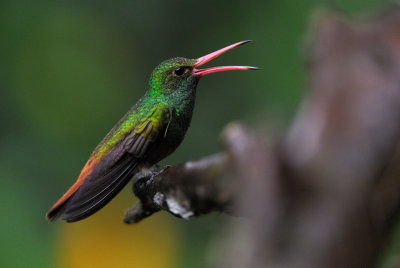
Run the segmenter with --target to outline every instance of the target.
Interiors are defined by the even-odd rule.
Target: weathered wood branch
[[[178,217],[185,218],[215,211],[221,211],[229,213],[232,209],[232,202],[235,196],[234,187],[235,183],[230,183],[222,179],[226,168],[226,158],[224,154],[218,154],[196,161],[187,162],[173,167],[168,167],[161,170],[150,172],[146,174],[137,174],[134,179],[133,191],[140,200],[136,206],[128,211],[124,221],[128,223],[135,223],[152,214],[160,210],[165,210]]]
[[[128,212],[126,222],[136,222],[161,209],[183,218],[215,211],[244,215],[249,221],[233,221],[228,241],[223,250],[227,253],[216,267],[375,267],[389,239],[392,228],[400,212],[400,7],[392,6],[385,11],[373,17],[355,20],[336,13],[322,13],[314,23],[312,45],[309,52],[310,89],[292,126],[284,139],[268,143],[245,127],[235,124],[228,127],[224,135],[225,147],[224,153],[197,161],[189,162],[167,169],[151,178],[144,176],[136,179],[134,191],[141,201],[137,207]]]

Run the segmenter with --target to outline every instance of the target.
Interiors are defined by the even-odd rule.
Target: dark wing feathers
[[[153,128],[152,123],[150,120],[146,125],[143,131],[139,133],[134,133],[132,138],[128,141],[130,142],[125,144],[125,149],[130,153],[134,155],[139,158],[145,157],[144,156],[144,155],[148,150],[148,148],[151,143],[150,135],[145,135],[148,134],[152,134]]]
[[[132,176],[136,167],[141,161],[159,135],[164,135],[171,118],[170,110],[167,104],[162,103],[153,109],[149,116],[140,122],[125,139],[118,144],[116,148],[100,161],[93,169],[73,196],[68,200],[61,218],[69,222],[77,221],[85,218],[96,212],[103,207],[117,194],[121,191],[124,186],[128,183]]]
[[[112,172],[108,172],[105,176],[98,176],[97,179],[83,184],[68,203],[66,208],[62,216],[62,219],[71,222],[80,220],[89,216],[96,212],[107,204],[130,180],[133,172],[138,162],[132,155],[126,154],[123,157],[122,161],[117,162],[112,169]]]

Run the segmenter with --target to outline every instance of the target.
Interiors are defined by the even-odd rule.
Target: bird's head
[[[211,53],[197,59],[191,59],[180,57],[170,59],[163,62],[155,68],[151,76],[149,86],[149,93],[154,96],[161,95],[168,95],[180,90],[193,90],[195,89],[200,78],[206,75],[217,72],[233,70],[257,70],[257,67],[245,66],[222,66],[203,69],[196,69],[200,66],[223,54],[228,51],[251,41],[249,40],[236,43]]]

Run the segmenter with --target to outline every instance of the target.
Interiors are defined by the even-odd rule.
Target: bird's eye
[[[180,76],[184,74],[185,70],[185,68],[181,67],[180,67],[176,69],[175,68],[174,73],[175,75]]]

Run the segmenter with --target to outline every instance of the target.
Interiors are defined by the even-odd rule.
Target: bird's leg
[[[152,170],[153,174],[152,173],[152,177],[155,177],[162,173],[166,170],[172,167],[171,165],[166,165],[161,168],[156,164],[157,165],[153,165],[153,167],[151,167],[156,169]]]
[[[124,223],[132,224],[138,222],[147,217],[151,215],[155,212],[159,210],[158,208],[154,207],[146,195],[148,188],[151,184],[153,177],[157,175],[159,168],[155,166],[149,167],[144,167],[140,168],[138,172],[133,176],[133,184],[132,191],[139,199],[138,203],[132,208],[128,210],[124,219]]]
[[[152,198],[148,196],[154,178],[172,166],[168,165],[161,168],[157,165],[154,165],[149,168],[143,167],[134,175],[133,180],[133,193],[138,197],[140,201],[136,205],[136,206],[130,209],[125,216],[124,221],[129,224],[135,223],[151,215],[155,212],[160,210],[160,204],[164,202],[163,199],[163,195],[157,192]]]
[[[133,177],[134,184],[138,183],[142,183],[147,181],[153,177],[153,174],[154,172],[147,168],[141,168]]]
[[[148,184],[151,183],[152,179],[160,174],[169,168],[173,166],[169,165],[166,165],[161,168],[156,164],[148,168],[141,168],[139,172],[136,173],[133,178],[134,184],[141,183],[143,184],[144,183]]]
[[[166,165],[162,167],[161,167],[157,164],[155,164],[151,166],[148,170],[148,171],[153,173],[153,177],[154,177],[165,171],[167,169],[173,166],[169,165]]]

